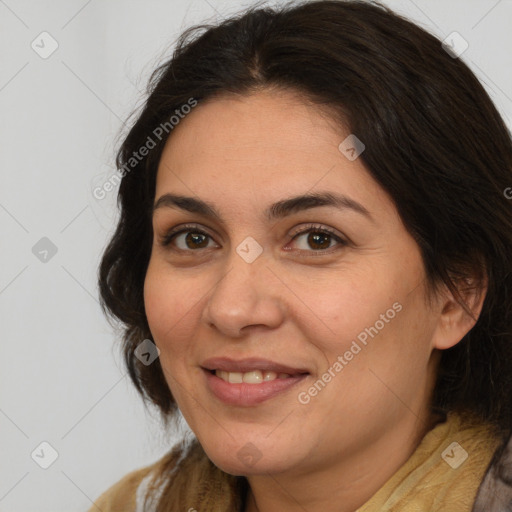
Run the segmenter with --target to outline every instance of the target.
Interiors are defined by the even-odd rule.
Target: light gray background
[[[100,254],[115,224],[115,190],[101,201],[94,198],[91,190],[112,174],[116,138],[128,114],[141,102],[148,74],[170,50],[180,31],[194,23],[218,20],[255,2],[208,0],[59,0],[48,1],[0,0],[0,171],[1,175],[0,200],[0,325],[3,333],[0,348],[0,512],[75,512],[87,510],[98,495],[126,473],[161,458],[177,436],[165,436],[156,419],[146,414],[124,371],[114,333],[102,315],[97,301],[96,274]],[[511,0],[392,0],[384,2],[443,38],[457,30],[470,45],[461,58],[479,75],[510,127],[512,112],[511,46],[512,4]],[[45,440],[58,452],[58,459],[47,469],[40,468],[30,454]],[[42,237],[48,237],[58,249],[43,262],[31,250]],[[31,47],[32,40],[48,51],[51,42],[38,36],[46,30],[60,45],[53,54],[44,60]],[[36,451],[41,462],[52,452],[43,446]]]

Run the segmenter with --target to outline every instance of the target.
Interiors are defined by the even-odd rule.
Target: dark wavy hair
[[[512,185],[512,145],[510,133],[488,94],[464,61],[449,54],[436,37],[376,1],[323,1],[290,2],[278,8],[255,6],[218,24],[193,26],[181,35],[171,58],[154,71],[149,82],[147,100],[122,143],[117,156],[117,165],[124,175],[118,193],[120,216],[117,228],[103,254],[98,277],[103,312],[123,325],[122,348],[130,377],[147,404],[156,404],[165,423],[177,409],[158,359],[148,367],[133,356],[138,343],[151,336],[143,301],[143,287],[153,239],[152,216],[157,169],[164,144],[173,133],[157,138],[154,131],[193,98],[199,103],[222,94],[248,95],[261,90],[285,90],[293,92],[360,138],[367,147],[360,157],[373,178],[391,196],[405,226],[420,247],[430,292],[444,283],[469,313],[465,298],[470,288],[478,292],[487,281],[487,293],[477,323],[457,345],[442,352],[431,406],[445,410],[470,411],[508,432],[512,426],[512,204],[503,191]],[[154,147],[142,158],[138,152],[151,137]]]

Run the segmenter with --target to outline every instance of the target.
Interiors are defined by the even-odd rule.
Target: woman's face
[[[340,144],[349,136],[290,93],[259,93],[244,97],[227,96],[200,104],[175,127],[164,150],[158,170],[154,214],[154,242],[144,287],[146,313],[168,385],[183,415],[212,461],[227,473],[251,475],[320,468],[343,457],[349,457],[387,438],[389,447],[404,440],[397,433],[416,429],[425,417],[435,369],[432,351],[438,340],[439,309],[426,307],[424,270],[418,246],[405,229],[391,199],[370,176],[357,154]]]

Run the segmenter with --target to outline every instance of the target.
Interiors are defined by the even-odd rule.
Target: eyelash
[[[302,235],[309,233],[324,234],[328,235],[338,242],[338,246],[347,246],[348,242],[344,240],[328,227],[316,224],[309,224],[303,229],[293,234],[291,241]],[[179,235],[185,233],[192,233],[202,235],[211,239],[213,238],[207,233],[195,225],[184,225],[178,230],[172,230],[166,233],[162,238],[160,242],[160,245],[165,247],[170,245],[173,240]],[[298,251],[302,253],[306,252],[315,254],[322,254],[331,253],[334,246],[326,249],[310,250],[299,249]],[[198,252],[202,249],[180,249],[176,248],[175,251],[186,252]]]

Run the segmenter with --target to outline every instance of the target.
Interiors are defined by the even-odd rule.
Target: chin
[[[263,461],[263,459],[256,461],[241,461],[237,459],[229,458],[229,459],[224,456],[215,457],[215,454],[212,458],[208,455],[210,459],[217,467],[226,473],[237,476],[267,475],[272,474],[281,473],[287,469],[289,465],[289,461],[285,467],[282,463],[275,460],[269,460]]]
[[[289,456],[290,452],[283,449],[278,451],[275,444],[268,441],[264,447],[256,447],[257,442],[248,441],[237,443],[234,447],[231,443],[223,447],[221,443],[205,444],[201,443],[208,457],[218,468],[227,473],[237,476],[244,476],[264,474],[280,473],[287,470],[293,463]]]

